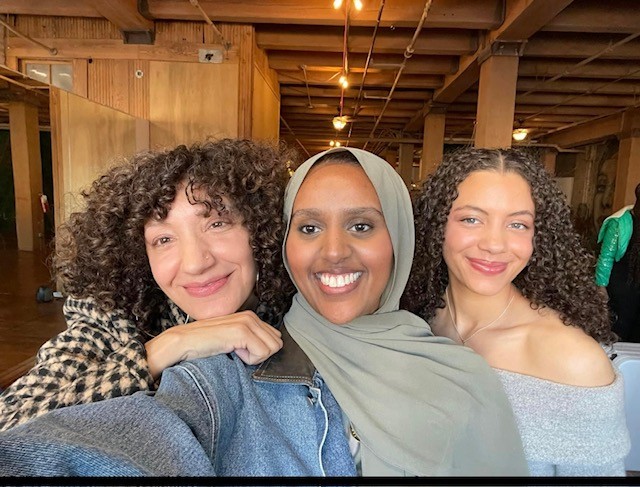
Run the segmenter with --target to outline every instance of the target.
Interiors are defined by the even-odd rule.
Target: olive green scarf
[[[375,188],[379,198],[394,250],[394,269],[375,314],[358,317],[346,325],[334,325],[317,313],[298,291],[290,309],[283,320],[291,336],[312,361],[361,438],[362,475],[444,475],[449,476],[528,475],[520,438],[508,400],[497,377],[480,356],[446,338],[433,336],[427,323],[413,314],[398,309],[400,298],[409,276],[414,250],[414,232],[412,208],[408,192],[402,180],[389,164],[375,155],[359,149],[346,149],[355,155]],[[287,188],[284,213],[289,225],[295,197],[308,171],[325,152],[312,157],[295,172]],[[285,252],[285,264],[290,272]]]

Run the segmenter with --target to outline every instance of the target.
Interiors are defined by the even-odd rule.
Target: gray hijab
[[[520,438],[509,402],[497,377],[480,356],[446,338],[433,336],[428,324],[417,316],[399,309],[400,298],[409,277],[414,249],[414,224],[410,198],[403,181],[387,162],[365,150],[339,148],[321,153],[307,160],[294,174],[286,190],[284,213],[288,236],[294,200],[307,174],[316,161],[326,153],[347,150],[355,156],[376,190],[393,246],[394,264],[390,278],[375,314],[361,316],[344,325],[332,324],[315,311],[300,292],[295,295],[290,311],[284,316],[284,323],[289,333],[313,363],[353,426],[361,441],[362,474],[366,476],[393,475],[423,476],[430,475],[461,476],[528,475]],[[285,266],[291,273],[283,245]]]

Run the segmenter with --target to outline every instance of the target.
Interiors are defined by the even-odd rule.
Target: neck
[[[454,333],[459,333],[461,341],[467,341],[472,335],[488,325],[494,329],[500,326],[515,298],[516,290],[512,285],[508,286],[496,295],[492,296],[479,295],[454,284],[450,284],[448,288],[448,306],[450,306],[448,314]]]

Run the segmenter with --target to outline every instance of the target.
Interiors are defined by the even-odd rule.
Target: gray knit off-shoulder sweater
[[[525,454],[528,461],[531,475],[536,476],[625,476],[624,459],[630,448],[630,441],[625,419],[623,378],[617,371],[615,380],[611,385],[600,387],[581,387],[561,384],[529,376],[498,369],[493,369],[498,373],[514,410],[517,423],[522,437]]]

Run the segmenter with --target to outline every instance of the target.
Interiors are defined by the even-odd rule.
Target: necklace
[[[477,334],[493,325],[501,319],[506,313],[510,307],[515,297],[515,293],[512,291],[510,300],[500,315],[489,323],[479,328],[466,338],[467,339],[463,338],[459,331],[453,316],[450,303],[448,289],[448,285],[445,291],[445,293],[448,311],[454,328],[463,345],[466,345],[467,342]]]

